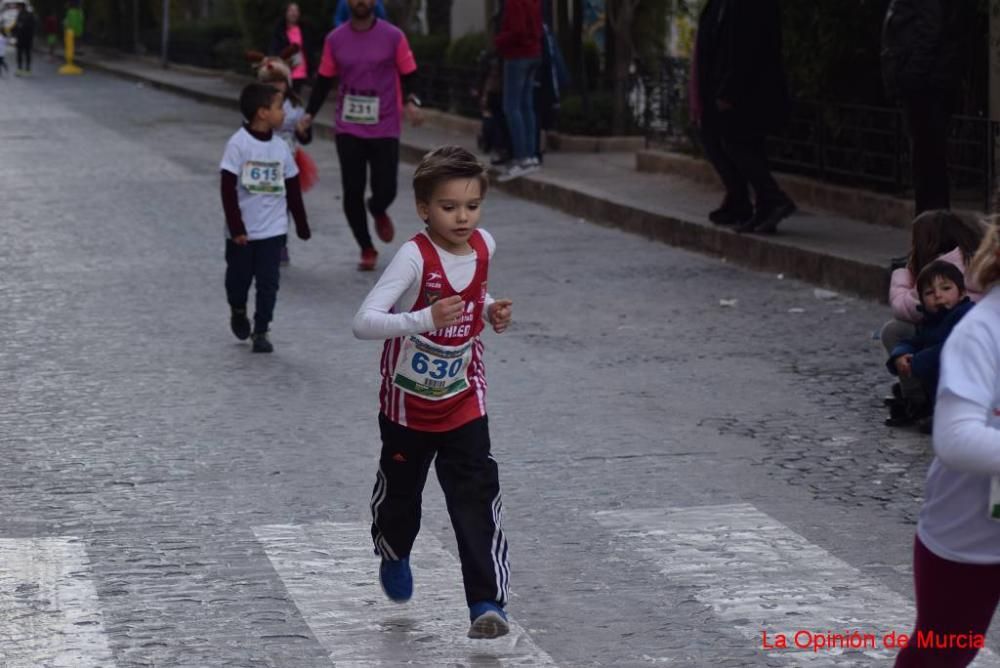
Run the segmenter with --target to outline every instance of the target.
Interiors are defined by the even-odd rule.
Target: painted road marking
[[[678,586],[690,587],[695,598],[712,608],[718,618],[732,625],[759,648],[763,646],[762,632],[766,630],[772,647],[778,633],[785,633],[792,650],[763,650],[773,657],[782,657],[797,663],[827,663],[837,657],[851,665],[884,665],[898,650],[885,648],[883,638],[891,632],[910,634],[916,616],[912,602],[748,504],[701,507],[595,512],[596,520],[626,542],[628,550],[656,562],[662,575]],[[823,649],[818,652],[794,649],[794,635],[801,630],[819,634],[854,632],[873,635],[877,640],[875,649]],[[1000,667],[1000,659],[990,651],[983,651],[973,665],[979,667]],[[800,641],[807,645],[811,640],[801,634]]]
[[[115,664],[104,629],[95,586],[91,578],[89,562],[84,545],[76,537],[0,539],[0,664],[6,668],[107,668]]]
[[[370,533],[366,525],[350,523],[316,523],[305,525],[278,525],[255,527],[254,532],[309,627],[337,666],[394,666],[404,664],[430,666],[475,665],[506,666],[555,666],[550,656],[535,645],[524,629],[512,619],[510,635],[491,641],[467,639],[468,618],[458,561],[428,532],[418,537],[411,560],[415,583],[413,600],[405,605],[390,603],[377,582],[378,558],[373,555]]]

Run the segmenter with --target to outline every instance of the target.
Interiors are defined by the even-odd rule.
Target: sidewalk
[[[675,175],[637,172],[635,153],[555,153],[547,153],[543,171],[496,187],[510,194],[554,207],[594,223],[618,228],[687,249],[709,254],[758,270],[781,274],[870,299],[884,301],[887,295],[890,258],[906,254],[909,246],[909,230],[866,223],[818,210],[803,211],[783,222],[777,235],[740,235],[708,223],[707,212],[717,206],[722,195],[710,186]],[[161,68],[154,60],[88,50],[87,55],[76,60],[81,66],[127,78],[205,102],[235,108],[242,82],[231,74],[214,73],[182,67]],[[475,148],[475,138],[469,134],[428,126],[417,128],[406,127],[401,142],[401,158],[413,162],[434,146],[452,142]],[[317,136],[332,138],[332,128],[326,119],[316,121]],[[331,114],[328,106],[321,115],[328,120]]]

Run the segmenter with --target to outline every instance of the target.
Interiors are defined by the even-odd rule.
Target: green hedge
[[[449,45],[446,56],[447,64],[454,67],[473,68],[477,66],[481,54],[490,46],[486,34],[481,32],[467,34],[455,40]]]
[[[419,68],[420,64],[442,64],[446,62],[447,55],[449,47],[449,39],[443,35],[432,35],[410,34],[408,40]]]
[[[217,21],[180,24],[172,27],[169,38],[169,58],[172,62],[210,68],[242,70],[246,68],[242,35],[238,26],[228,22]],[[155,52],[159,50],[159,35],[151,34],[154,44],[147,44],[147,48]]]
[[[590,108],[588,114],[585,110],[583,98],[579,95],[568,96],[563,99],[559,115],[557,131],[569,134],[595,136],[608,136],[612,134],[612,122],[614,98],[612,93],[605,91],[596,91],[589,94]]]

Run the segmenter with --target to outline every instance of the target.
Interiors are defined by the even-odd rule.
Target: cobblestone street
[[[378,274],[358,273],[356,246],[343,217],[335,145],[318,139],[308,150],[320,166],[321,182],[305,196],[314,238],[290,241],[273,328],[274,355],[253,355],[229,333],[218,166],[226,140],[240,123],[235,113],[99,74],[63,79],[41,66],[35,78],[0,80],[0,134],[5,242],[0,248],[0,388],[0,666],[317,668],[331,666],[882,666],[893,653],[880,646],[863,652],[763,650],[761,633],[910,633],[914,619],[910,550],[931,449],[928,436],[884,427],[881,400],[891,382],[875,332],[888,317],[888,308],[681,251],[495,192],[486,199],[482,225],[497,238],[489,292],[514,300],[514,326],[505,334],[484,333],[493,450],[500,467],[512,569],[511,636],[492,643],[468,640],[455,541],[436,480],[427,486],[423,526],[413,557],[416,594],[406,607],[384,602],[366,528],[380,442],[376,423],[379,344],[354,340],[350,320]],[[413,165],[403,165],[396,205],[397,241],[380,251],[380,269],[419,228],[409,184]],[[983,653],[976,666],[1000,666],[994,653]]]

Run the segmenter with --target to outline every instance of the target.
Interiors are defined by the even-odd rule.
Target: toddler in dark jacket
[[[973,306],[966,292],[963,274],[956,266],[946,261],[938,260],[927,265],[919,274],[917,280],[917,290],[924,316],[914,337],[903,341],[892,350],[887,365],[889,372],[900,376],[917,378],[923,386],[927,397],[928,414],[919,420],[920,431],[930,432],[931,424],[930,415],[936,393],[940,369],[940,356],[944,343],[954,327]]]

